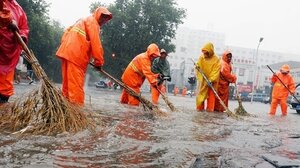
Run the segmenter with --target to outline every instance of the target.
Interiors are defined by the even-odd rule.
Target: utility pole
[[[256,54],[254,55],[256,55],[255,70],[253,74],[253,79],[252,88],[251,103],[252,105],[254,93],[255,93],[257,92],[253,90],[255,89],[254,87],[255,83],[259,83],[255,80],[259,80],[257,78],[258,72],[257,74],[258,70],[258,62],[257,64],[258,60],[258,50],[260,45],[264,38],[262,37],[260,37],[258,45],[256,50]],[[253,59],[254,61],[254,58]]]

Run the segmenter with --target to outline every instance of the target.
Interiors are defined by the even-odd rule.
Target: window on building
[[[240,68],[239,71],[239,76],[244,76],[245,74],[245,69],[244,68]]]

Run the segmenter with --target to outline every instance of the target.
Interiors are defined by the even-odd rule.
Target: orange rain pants
[[[127,104],[135,106],[139,106],[139,99],[135,98],[135,97],[130,95],[124,88],[121,95],[120,102],[123,104]],[[137,93],[140,93],[140,87],[129,87],[132,89]]]
[[[206,111],[208,112],[212,112],[214,111],[215,101],[215,95],[210,87],[209,89],[208,87],[207,96],[208,94],[206,101],[207,107],[206,105]],[[197,105],[196,110],[199,111],[203,111],[205,109],[204,107],[204,103],[203,101],[201,105]]]
[[[14,80],[14,71],[11,71],[6,74],[4,74],[0,75],[0,93],[1,95],[9,97],[10,96],[14,94],[13,82]]]
[[[283,98],[279,99],[275,98],[272,98],[270,113],[268,114],[273,115],[275,115],[278,104],[280,104],[281,109],[282,113],[282,115],[287,115],[287,106],[288,108],[287,102],[287,98]]]
[[[151,85],[152,100],[153,105],[154,104],[158,104],[158,101],[160,94],[158,90],[152,86]],[[158,89],[163,93],[165,93],[165,91],[163,91],[163,88],[165,88],[163,84],[162,83],[159,87],[158,85]]]
[[[65,59],[61,59],[62,61],[62,92],[65,97],[71,102],[79,105],[83,105],[84,103],[84,89],[83,91],[84,85],[85,69],[83,69],[75,64]]]

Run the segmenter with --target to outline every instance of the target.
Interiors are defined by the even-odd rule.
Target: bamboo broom
[[[176,110],[173,104],[171,103],[173,102],[170,102],[167,96],[168,95],[166,95],[157,87],[154,88],[160,93],[160,94],[165,102],[171,110],[172,111],[174,112]]]
[[[238,84],[234,83],[235,84],[236,92],[236,97],[238,101],[238,107],[234,110],[235,114],[245,116],[250,116],[249,112],[248,114],[247,112],[244,108],[242,104],[242,101],[240,96],[239,93],[237,86],[237,85]]]
[[[7,113],[0,116],[0,129],[7,131],[18,131],[14,133],[44,134],[49,135],[54,135],[65,132],[70,132],[74,133],[87,128],[94,128],[92,121],[81,110],[81,108],[71,103],[63,97],[62,92],[52,84],[36,58],[32,51],[30,51],[22,39],[18,32],[14,32],[15,37],[25,52],[24,58],[31,64],[34,72],[41,84],[39,88],[35,89],[24,98],[23,97],[17,98],[14,102],[9,105],[5,106]]]

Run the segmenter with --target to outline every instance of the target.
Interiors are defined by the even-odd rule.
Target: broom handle
[[[31,54],[29,53],[31,53],[29,49],[23,40],[20,35],[17,31],[15,31],[13,32],[15,36],[17,39],[17,40],[20,44],[25,52],[29,55]]]
[[[148,100],[137,93],[131,88],[127,86],[122,82],[112,76],[108,73],[102,69],[98,70],[103,73],[103,74],[107,76],[115,82],[117,83],[131,94],[135,97],[139,99],[143,104],[147,105],[148,108],[152,110],[157,107],[155,106]],[[92,63],[89,64],[93,66],[94,67],[96,66]]]
[[[161,96],[162,94],[163,99],[171,110],[174,111],[175,109],[174,105],[169,101],[167,96],[156,86],[155,88],[160,94]]]
[[[284,84],[283,85],[295,99],[295,101],[296,99],[299,104],[300,102],[290,90],[283,82],[276,74],[271,68],[269,65],[266,66],[270,69],[274,76],[276,76],[276,78],[282,83],[280,84]]]
[[[224,108],[225,109],[227,110],[225,111],[230,111],[228,107],[227,107],[223,101],[219,96],[209,80],[207,78],[199,66],[195,63],[193,59],[191,59],[195,66],[198,72],[200,72],[200,73],[203,77],[207,83],[210,88],[211,88],[213,92],[220,102],[221,104]]]

